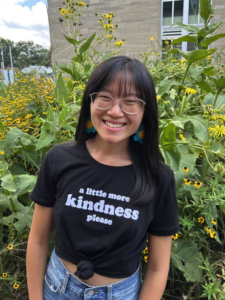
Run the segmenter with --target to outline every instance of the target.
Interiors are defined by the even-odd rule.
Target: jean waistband
[[[127,288],[129,289],[139,281],[140,281],[141,271],[141,261],[138,268],[134,274],[127,278],[115,283],[107,285],[97,286],[90,286],[77,278],[75,275],[69,272],[55,252],[54,248],[51,256],[51,260],[52,266],[61,278],[63,281],[67,276],[69,280],[70,278],[70,283],[80,287],[81,288],[85,289],[89,288],[93,288],[104,289],[110,286],[119,291],[122,289],[123,290]]]

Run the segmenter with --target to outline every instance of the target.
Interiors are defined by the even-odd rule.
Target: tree
[[[9,48],[8,44],[10,43],[11,44],[12,52],[13,66],[18,68],[21,69],[25,67],[27,67],[31,65],[43,65],[47,67],[50,66],[50,52],[49,50],[44,48],[40,45],[36,44],[35,45],[33,41],[21,41],[15,44],[12,40],[0,38],[0,43],[3,43],[4,59],[5,67],[10,67],[11,65],[10,61]]]

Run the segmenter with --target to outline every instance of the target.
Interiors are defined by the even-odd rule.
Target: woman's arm
[[[53,207],[46,207],[35,204],[34,214],[33,217],[31,229],[28,241],[26,260],[27,277],[29,297],[29,300],[44,300],[43,292],[44,276],[46,267],[49,242],[49,239],[52,227],[52,221]]]
[[[156,236],[149,234],[149,238],[148,252],[149,250],[147,268],[145,276],[144,281],[139,298],[139,300],[160,300],[164,292],[167,281],[169,269],[170,257],[172,237],[170,236]]]

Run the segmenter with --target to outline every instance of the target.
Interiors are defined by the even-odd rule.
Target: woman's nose
[[[122,104],[120,102],[116,102],[116,100],[113,104],[113,106],[109,109],[108,109],[107,113],[111,115],[119,116],[123,116],[124,114],[124,112],[122,110],[120,105]]]

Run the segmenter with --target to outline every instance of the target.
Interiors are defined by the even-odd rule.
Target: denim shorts
[[[67,270],[67,269],[55,253],[55,248],[52,253],[51,258],[47,266],[45,274],[44,289],[44,300],[57,300],[61,299],[70,300],[89,300],[93,299],[98,300],[138,300],[143,281],[141,275],[141,263],[136,272],[131,276],[116,283],[107,285],[97,286],[90,286],[80,280]]]

